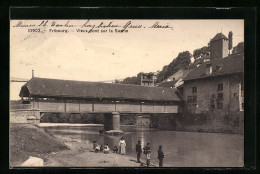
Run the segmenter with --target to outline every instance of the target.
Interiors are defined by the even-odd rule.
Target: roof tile
[[[211,43],[212,41],[216,41],[222,39],[227,39],[228,41],[228,39],[224,34],[220,33],[219,33],[215,35],[213,39],[211,39]]]
[[[239,73],[243,73],[244,71],[244,55],[231,55],[231,56],[224,58],[215,59],[208,62],[205,62],[198,67],[196,68],[187,75],[185,79],[184,77],[184,81],[202,78],[224,75],[229,74]],[[211,64],[212,68],[212,73],[208,75],[206,75],[206,68],[207,64]]]

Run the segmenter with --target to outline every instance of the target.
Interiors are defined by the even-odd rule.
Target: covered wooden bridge
[[[180,113],[182,109],[182,101],[178,96],[178,91],[172,88],[150,87],[131,85],[104,83],[79,81],[63,80],[40,78],[36,78],[34,77],[27,82],[21,89],[20,94],[24,104],[30,104],[33,109],[37,109],[42,113],[46,112],[59,113],[105,113],[105,127],[108,129],[118,129],[120,117],[120,113],[136,113],[145,114],[154,113],[158,114],[171,113]]]

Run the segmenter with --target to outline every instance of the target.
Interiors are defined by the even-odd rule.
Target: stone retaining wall
[[[11,104],[10,106],[10,110],[28,110],[32,109],[32,105],[30,104]]]
[[[11,110],[10,113],[10,123],[40,123],[40,110],[32,109],[28,110],[22,109],[18,110]]]

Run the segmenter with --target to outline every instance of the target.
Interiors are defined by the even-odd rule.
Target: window
[[[222,109],[223,107],[223,93],[218,93],[217,103],[217,107],[218,109]]]
[[[192,98],[193,103],[194,102],[197,102],[197,96],[195,94]]]
[[[192,94],[196,94],[197,92],[197,88],[196,87],[192,87]]]
[[[213,93],[212,96],[210,100],[210,102],[211,110],[214,111],[215,109],[215,95]]]
[[[193,96],[188,96],[188,102],[197,102],[197,96],[195,95]]]
[[[188,102],[191,102],[192,100],[192,96],[188,96]]]
[[[197,104],[195,103],[193,104],[192,105],[192,111],[195,112],[196,110]]]
[[[196,112],[197,104],[197,95],[192,95],[194,96],[188,96],[187,102],[189,103],[187,103],[188,109],[188,110],[194,113]]]
[[[221,101],[223,100],[223,93],[218,93],[218,100]]]
[[[223,103],[217,103],[217,107],[218,109],[222,109],[223,105]]]
[[[215,109],[215,104],[211,104],[211,110],[214,111]]]
[[[223,84],[221,83],[219,84],[218,85],[218,91],[222,91],[223,89]]]

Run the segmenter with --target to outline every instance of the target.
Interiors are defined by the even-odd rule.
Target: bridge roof
[[[57,97],[62,97],[66,98],[67,97],[82,98],[101,99],[99,98],[108,99],[114,99],[142,101],[164,101],[168,102],[175,101],[181,101],[176,94],[176,89],[172,88],[150,87],[140,86],[136,85],[116,84],[108,83],[92,82],[80,81],[64,80],[41,78],[36,78],[34,77],[27,82],[21,89],[20,96],[28,96],[29,93],[32,96]]]

